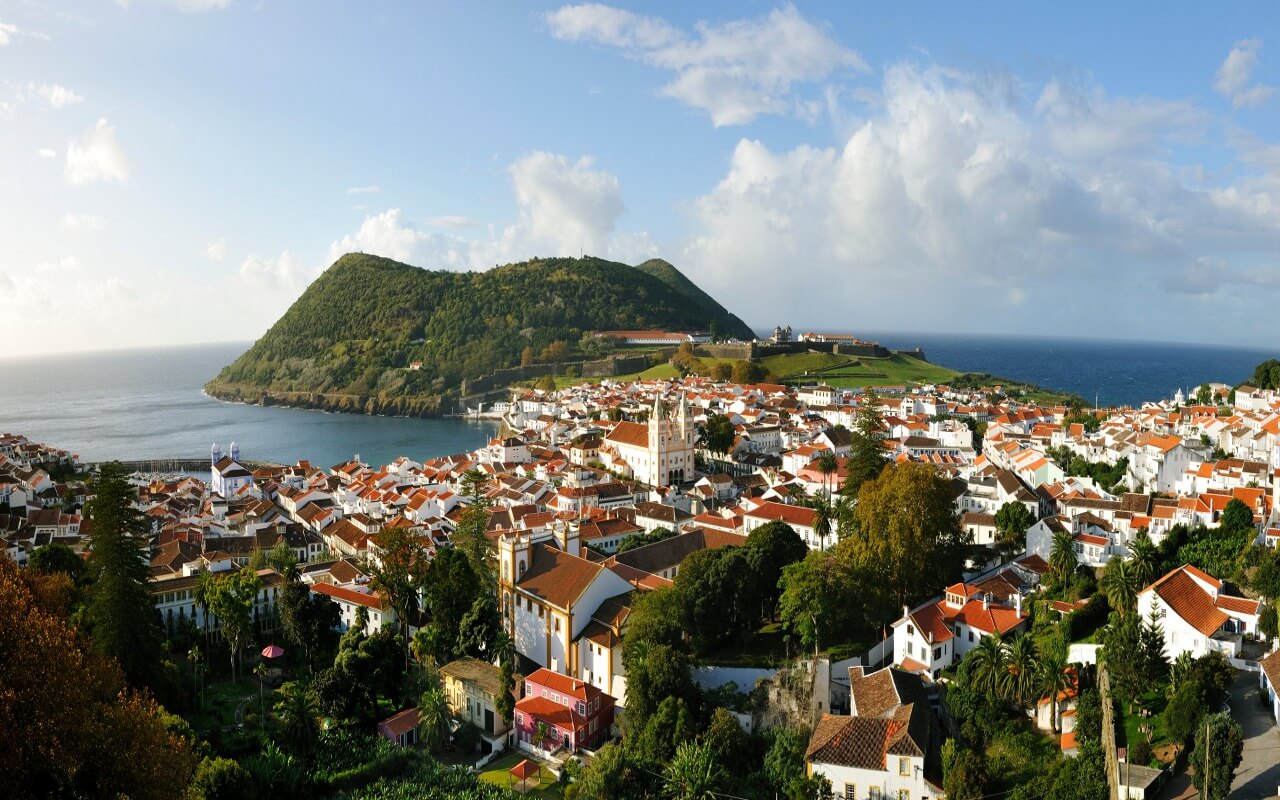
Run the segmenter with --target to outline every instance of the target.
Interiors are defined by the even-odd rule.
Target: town
[[[129,751],[156,764],[113,785],[109,768],[79,774],[44,754],[37,730],[56,723],[56,703],[7,732],[30,741],[17,754],[15,796],[92,779],[130,796],[163,796],[176,785],[191,797],[487,797],[872,798],[1154,798],[1181,782],[1212,798],[1248,785],[1261,797],[1280,783],[1275,754],[1280,677],[1276,606],[1280,583],[1280,391],[1273,386],[1203,384],[1135,409],[1039,404],[1000,384],[840,388],[821,382],[764,383],[698,375],[684,366],[675,377],[518,388],[489,408],[503,429],[478,451],[417,460],[278,465],[245,460],[238,444],[212,445],[206,471],[158,475],[85,460],[17,433],[0,435],[0,528],[8,557],[0,569],[5,604],[31,615],[1,623],[6,650],[37,646],[17,628],[52,615],[118,666],[168,732]],[[150,599],[131,606],[121,599],[132,574]]]

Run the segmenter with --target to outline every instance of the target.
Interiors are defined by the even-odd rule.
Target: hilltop
[[[316,279],[262,338],[206,385],[206,392],[220,399],[375,413],[426,415],[448,410],[464,380],[530,361],[560,361],[583,357],[577,350],[586,331],[615,329],[707,330],[713,326],[723,335],[751,339],[751,329],[666,261],[652,260],[638,267],[591,257],[538,259],[478,272],[428,270],[372,255],[346,254]]]

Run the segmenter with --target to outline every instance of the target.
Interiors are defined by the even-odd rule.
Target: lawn
[[[203,712],[193,714],[190,720],[194,729],[202,731],[215,727],[225,727],[236,723],[235,710],[245,699],[252,699],[252,703],[245,706],[246,712],[258,712],[258,699],[256,686],[246,683],[234,683],[227,681],[207,685],[205,690]],[[267,697],[267,702],[271,703],[271,698]]]
[[[500,757],[491,762],[479,776],[480,780],[505,788],[513,788],[513,779],[509,774],[509,770],[528,756],[520,750]],[[554,775],[544,769],[537,788],[531,788],[527,794],[532,797],[549,798],[562,798],[562,793]]]
[[[1151,691],[1144,694],[1134,706],[1134,713],[1126,715],[1124,721],[1124,742],[1120,743],[1126,746],[1130,742],[1135,742],[1143,736],[1141,729],[1144,725],[1149,727],[1153,752],[1169,742],[1165,733],[1161,713],[1168,702],[1161,691]],[[1148,717],[1142,717],[1140,711],[1145,708],[1149,713]],[[1121,711],[1128,711],[1123,706]]]

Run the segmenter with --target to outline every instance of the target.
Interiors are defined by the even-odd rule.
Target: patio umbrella
[[[283,648],[274,644],[266,646],[262,651],[262,657],[269,659],[274,659],[282,656],[285,652]]]

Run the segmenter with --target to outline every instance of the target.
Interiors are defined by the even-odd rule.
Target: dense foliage
[[[454,393],[462,380],[521,363],[523,354],[543,353],[549,360],[560,361],[587,331],[606,329],[707,329],[714,321],[722,332],[748,339],[753,334],[745,324],[709,299],[671,267],[640,269],[595,258],[534,260],[481,272],[428,271],[371,255],[349,254],[337,260],[248,351],[218,375],[208,388],[218,396],[255,398],[266,392],[328,393],[366,399],[349,410],[367,410],[370,397],[380,402],[373,408],[404,414],[436,411],[440,397]],[[422,361],[420,370],[407,369],[415,361]]]

